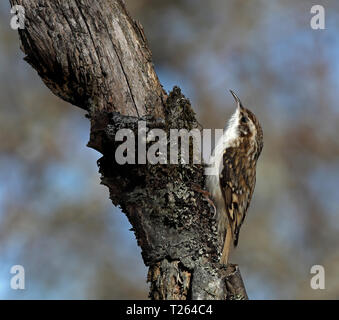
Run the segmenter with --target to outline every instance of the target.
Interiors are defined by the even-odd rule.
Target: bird
[[[209,167],[215,170],[213,175],[209,170],[206,180],[206,189],[215,205],[216,210],[215,215],[220,243],[223,243],[223,249],[221,254],[220,263],[227,266],[232,243],[234,248],[238,245],[239,233],[249,207],[255,186],[256,180],[256,165],[263,148],[263,130],[256,116],[249,109],[245,108],[236,94],[231,89],[230,91],[236,102],[236,109],[226,125],[220,138],[217,142],[209,160]]]

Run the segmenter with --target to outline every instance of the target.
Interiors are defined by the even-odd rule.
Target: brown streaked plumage
[[[218,233],[224,243],[222,254],[220,262],[227,265],[231,245],[237,246],[239,238],[240,229],[244,221],[253,193],[256,181],[256,164],[263,147],[263,134],[261,126],[253,113],[244,107],[238,98],[232,90],[231,92],[237,103],[237,108],[230,120],[227,127],[224,131],[222,138],[218,141],[213,154],[210,160],[210,165],[214,166],[217,174],[208,176],[206,182],[207,188],[212,197],[217,209]]]

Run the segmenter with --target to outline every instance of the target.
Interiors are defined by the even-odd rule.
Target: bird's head
[[[260,124],[258,120],[254,114],[248,109],[244,107],[242,103],[236,94],[231,90],[230,91],[235,100],[237,105],[236,110],[232,116],[229,122],[228,127],[232,131],[234,136],[241,141],[248,143],[254,146],[256,150],[256,156],[259,157],[263,147],[263,132]]]

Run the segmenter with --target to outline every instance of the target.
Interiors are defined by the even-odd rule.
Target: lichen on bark
[[[132,164],[118,165],[115,160],[115,150],[119,143],[115,142],[115,133],[121,128],[129,128],[137,135],[138,121],[146,121],[148,129],[160,126],[169,135],[169,130],[175,128],[190,130],[197,127],[194,114],[189,102],[182,94],[179,88],[175,87],[166,101],[166,119],[155,119],[147,116],[140,118],[121,116],[117,114],[105,114],[101,115],[105,120],[98,121],[98,116],[91,120],[97,123],[105,123],[101,129],[93,125],[89,146],[96,149],[102,153],[103,157],[98,161],[102,178],[102,183],[110,188],[110,197],[115,205],[119,205],[126,214],[134,228],[137,240],[142,249],[142,255],[147,266],[168,257],[172,260],[179,259],[189,268],[193,268],[192,257],[196,257],[206,254],[217,258],[217,244],[215,236],[215,228],[213,216],[213,211],[199,194],[192,189],[193,184],[200,186],[204,184],[203,164],[181,164],[179,159],[179,165],[167,164]],[[136,150],[138,149],[136,138]],[[138,211],[142,209],[142,214]],[[170,143],[168,138],[168,147]],[[208,233],[206,228],[210,229]]]

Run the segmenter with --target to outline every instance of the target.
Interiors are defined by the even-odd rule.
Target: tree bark
[[[50,90],[59,97],[87,111],[91,124],[90,140],[88,146],[97,150],[103,155],[98,162],[102,183],[108,187],[113,204],[119,205],[132,224],[145,264],[149,267],[150,299],[248,299],[237,264],[224,267],[219,264],[221,245],[217,233],[213,210],[195,186],[204,187],[203,166],[190,164],[169,165],[135,164],[118,165],[115,158],[115,150],[119,144],[115,140],[117,130],[124,128],[131,129],[136,135],[136,149],[141,142],[137,137],[140,120],[146,121],[147,128],[162,128],[168,134],[172,128],[190,130],[198,127],[190,102],[185,98],[177,87],[167,96],[159,81],[152,64],[151,55],[142,26],[130,17],[122,0],[99,1],[85,0],[10,0],[11,5],[22,5],[25,9],[25,28],[19,31],[22,51],[26,54],[25,59],[36,71]]]

